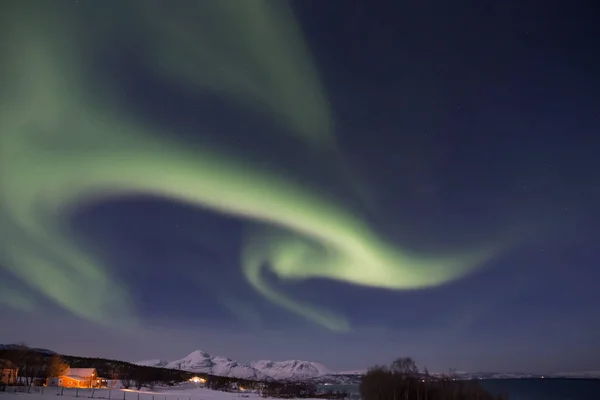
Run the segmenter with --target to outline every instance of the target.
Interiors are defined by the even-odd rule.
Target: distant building
[[[206,379],[205,378],[197,377],[199,376],[195,376],[191,378],[190,377],[189,381],[195,383],[204,384],[206,383]]]
[[[95,368],[69,368],[62,376],[48,379],[48,386],[55,386],[71,388],[93,388],[106,387],[107,383],[107,380],[98,377],[97,372]]]
[[[6,385],[15,384],[17,380],[18,373],[18,369],[16,365],[12,362],[4,359],[0,359],[0,384]]]

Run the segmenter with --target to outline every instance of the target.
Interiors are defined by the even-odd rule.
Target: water
[[[574,379],[517,379],[513,380],[482,380],[482,385],[492,393],[507,393],[510,400],[596,400],[600,399],[600,380]]]
[[[600,400],[600,380],[574,379],[508,379],[504,380],[483,380],[479,381],[489,392],[496,394],[508,394],[510,400]],[[350,393],[358,393],[358,385],[329,385],[319,387],[323,390],[344,391]]]

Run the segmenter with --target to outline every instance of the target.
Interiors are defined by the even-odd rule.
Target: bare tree
[[[110,389],[115,389],[120,376],[120,372],[118,367],[113,365],[112,364],[109,370],[110,385]]]
[[[401,357],[393,361],[390,367],[390,371],[401,374],[413,374],[418,373],[418,369],[416,363],[412,358],[408,357]]]
[[[128,377],[121,377],[121,385],[124,389],[128,389],[131,388],[132,384],[132,380]]]
[[[429,396],[428,397],[429,386],[430,374],[427,367],[424,367],[423,372],[424,376],[425,374],[425,379],[426,385],[424,385],[424,400],[428,400]]]
[[[457,369],[455,368],[449,368],[449,375],[448,373],[449,378],[454,379],[456,379],[458,375],[457,373]]]
[[[477,381],[458,380],[454,381],[443,378],[431,377],[425,380],[421,374],[405,374],[393,371],[385,367],[376,367],[370,369],[362,379],[359,389],[362,400],[499,400],[504,398],[490,393]],[[411,363],[401,363],[407,368],[397,368],[401,371],[412,371]]]
[[[394,373],[402,375],[408,378],[418,373],[418,369],[415,362],[412,358],[408,357],[401,357],[393,361],[389,369]],[[405,400],[409,400],[410,386],[410,380],[406,380],[406,385],[404,389],[404,396]]]
[[[19,379],[24,378],[24,382],[26,386],[31,386],[36,378],[38,378],[44,366],[44,355],[38,352],[31,350],[28,346],[21,342],[15,349],[16,355],[15,363],[18,368],[18,373]]]
[[[59,355],[55,354],[51,356],[47,366],[47,374],[48,378],[60,377],[66,373],[70,367]]]

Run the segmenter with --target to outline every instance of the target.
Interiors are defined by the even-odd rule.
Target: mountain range
[[[248,363],[241,363],[226,357],[218,356],[213,356],[201,350],[196,350],[185,357],[176,361],[156,360],[150,360],[137,362],[138,365],[175,369],[192,372],[254,380],[283,380],[304,381],[309,380],[319,384],[356,384],[360,382],[360,377],[365,374],[368,370],[333,372],[320,363],[298,360],[276,361],[261,360]],[[468,372],[461,371],[455,371],[451,374],[457,379],[516,379],[539,378],[581,378],[596,379],[600,378],[600,371],[569,372],[543,375],[539,374],[523,373]],[[445,374],[439,373],[431,373],[435,376],[440,376]]]
[[[262,360],[244,364],[228,358],[219,356],[213,356],[201,350],[197,350],[182,359],[174,361],[158,360],[150,360],[134,363],[140,365],[181,370],[192,372],[254,380],[308,380],[318,384],[358,384],[367,370],[334,372],[319,363],[299,360],[277,361]],[[451,375],[458,379],[516,379],[541,378],[600,379],[600,370],[589,371],[550,373],[550,374],[479,372],[454,371]],[[20,349],[24,347],[31,351],[47,355],[58,354],[52,350],[44,348],[32,348],[17,344],[0,344],[0,352]],[[443,375],[438,373],[431,373],[435,376]],[[72,358],[77,356],[68,356]]]
[[[176,361],[156,360],[148,360],[135,363],[140,365],[175,369],[192,372],[254,380],[305,380],[332,375],[362,375],[367,371],[357,371],[338,373],[331,371],[320,363],[298,360],[277,361],[261,360],[248,363],[241,363],[226,357],[218,356],[213,356],[203,350],[196,350],[185,357]]]
[[[45,354],[50,355],[57,354],[57,353],[51,350],[43,348],[34,348],[28,347],[24,345],[18,344],[0,344],[0,351],[5,350],[16,350],[20,349],[25,348],[29,351]]]

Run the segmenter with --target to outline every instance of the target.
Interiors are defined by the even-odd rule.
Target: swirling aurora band
[[[269,286],[262,278],[261,269],[268,266],[282,279],[324,278],[385,289],[411,289],[440,285],[465,275],[494,254],[490,249],[447,258],[418,258],[385,242],[360,216],[316,191],[229,154],[206,147],[191,148],[172,140],[162,131],[129,115],[107,91],[100,93],[85,78],[78,41],[66,33],[67,22],[56,23],[60,16],[42,4],[16,7],[1,29],[11,31],[2,37],[3,60],[0,117],[0,201],[1,265],[19,280],[75,314],[99,322],[132,320],[136,313],[125,288],[110,279],[101,261],[89,256],[68,232],[68,208],[130,193],[147,193],[233,215],[265,226],[260,232],[249,230],[242,252],[242,270],[250,284],[268,299],[334,331],[349,329],[346,319],[295,300]],[[185,23],[173,25],[155,8],[144,6],[142,26],[158,38],[145,48],[148,63],[163,75],[198,89],[213,90],[248,105],[259,98],[266,114],[276,116],[283,126],[321,151],[337,152],[332,133],[328,106],[290,10],[282,2],[221,0],[217,2],[196,2]],[[207,22],[216,20],[230,24],[226,35]],[[8,304],[7,291],[1,286],[0,300]],[[32,304],[22,303],[21,308],[32,308]],[[96,28],[94,35],[101,36],[103,31]]]

